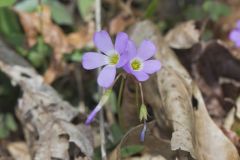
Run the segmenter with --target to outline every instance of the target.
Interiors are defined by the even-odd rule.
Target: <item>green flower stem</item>
[[[117,104],[118,109],[116,110],[119,111],[120,109],[122,99],[123,91],[125,83],[125,79],[126,78],[122,77],[120,85],[118,97]]]
[[[141,99],[141,104],[146,104],[144,102],[144,98],[143,93],[142,84],[140,83],[138,83],[140,91]]]

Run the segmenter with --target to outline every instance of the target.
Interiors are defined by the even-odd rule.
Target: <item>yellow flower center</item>
[[[132,60],[130,64],[132,68],[132,69],[136,71],[141,69],[142,65],[140,60],[136,59]]]
[[[109,63],[112,65],[116,65],[119,61],[119,55],[118,54],[114,54],[110,56],[109,59]]]

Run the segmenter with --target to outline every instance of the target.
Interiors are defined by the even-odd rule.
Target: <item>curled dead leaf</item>
[[[162,62],[163,68],[157,74],[157,86],[145,87],[145,95],[149,93],[157,87],[160,94],[156,94],[157,98],[161,99],[161,103],[153,106],[154,112],[161,114],[155,114],[157,120],[166,120],[162,122],[157,121],[161,129],[167,127],[172,130],[171,147],[173,149],[180,149],[189,152],[193,158],[195,157],[199,160],[213,160],[217,159],[221,160],[225,160],[229,159],[234,160],[238,160],[239,158],[238,152],[233,144],[222,132],[211,119],[207,111],[201,94],[198,88],[191,78],[189,74],[180,63],[177,58],[169,47],[187,48],[198,42],[199,36],[195,34],[193,37],[185,37],[187,32],[183,26],[182,30],[178,28],[178,32],[175,31],[175,34],[164,39],[159,34],[155,26],[150,21],[144,21],[137,24],[132,28],[131,37],[134,41],[138,43],[146,38],[152,40],[156,45],[158,49],[156,57],[158,59]],[[147,99],[145,100],[150,104],[153,98]],[[174,43],[171,44],[171,37]],[[181,42],[177,42],[181,39]]]
[[[165,40],[168,45],[173,48],[178,49],[184,49],[191,48],[195,43],[199,42],[200,35],[200,31],[201,30],[197,29],[196,22],[194,21],[187,21],[189,22],[182,23],[177,26],[169,32],[167,34],[165,37]]]

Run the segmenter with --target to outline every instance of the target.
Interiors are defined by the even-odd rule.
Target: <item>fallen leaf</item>
[[[140,134],[143,127],[143,125],[142,124],[133,127],[126,132],[121,141],[111,154],[110,153],[109,159],[112,160],[117,160],[121,159],[121,149],[125,147],[126,146],[139,145],[144,146],[144,150],[141,153],[143,154],[154,155],[163,157],[167,159],[174,159],[175,156],[176,158],[176,154],[173,150],[172,152],[170,146],[170,142],[168,139],[164,139],[159,136],[158,131],[159,128],[156,126],[156,122],[152,120],[152,122],[147,123],[147,131],[146,133],[144,142],[140,142]],[[130,158],[130,159],[135,157],[127,157]],[[139,158],[141,157],[136,157]]]
[[[8,150],[12,156],[15,160],[30,160],[31,158],[29,153],[27,144],[24,142],[14,142],[7,145]]]
[[[190,48],[199,41],[200,35],[200,31],[197,27],[195,23],[197,23],[194,21],[189,21],[185,23],[182,23],[177,26],[169,32],[167,34],[165,37],[165,40],[168,45],[173,48],[178,49],[185,49]]]
[[[198,42],[198,36],[194,36],[190,38],[186,38],[182,33],[186,33],[185,28],[179,29],[175,34],[173,39],[175,43],[171,44],[169,36],[163,39],[158,32],[155,26],[147,20],[134,25],[130,37],[139,44],[139,42],[146,38],[152,40],[156,45],[158,50],[156,57],[158,59],[162,62],[163,67],[157,74],[157,86],[144,84],[149,87],[144,87],[144,93],[145,95],[149,93],[157,87],[159,94],[156,94],[157,98],[161,99],[161,103],[151,107],[154,111],[159,127],[168,130],[172,130],[171,135],[171,149],[177,149],[184,150],[190,153],[192,157],[201,160],[229,159],[234,160],[240,159],[235,147],[231,141],[227,138],[211,119],[207,112],[203,98],[198,88],[195,83],[169,47],[187,48]],[[151,103],[152,99],[146,99],[146,103]],[[175,40],[183,39],[179,42]],[[159,121],[164,119],[164,122]],[[185,41],[186,43],[180,43]]]
[[[92,37],[94,32],[94,22],[89,22],[87,26],[82,26],[84,27],[79,28],[79,31],[71,33],[67,36],[60,27],[52,22],[51,17],[51,10],[47,6],[43,6],[41,12],[34,12],[30,13],[22,11],[16,10],[20,18],[20,21],[26,34],[28,43],[30,47],[34,45],[39,34],[43,36],[44,42],[51,46],[53,49],[53,54],[50,65],[44,75],[44,79],[46,83],[51,83],[59,76],[63,74],[66,69],[66,65],[63,59],[64,54],[70,53],[75,49],[80,49],[84,47],[92,41]]]
[[[82,158],[86,158],[90,159],[93,155],[93,142],[90,128],[84,125],[74,125],[71,121],[79,115],[81,119],[86,116],[82,115],[73,107],[67,102],[61,99],[60,97],[52,87],[43,82],[43,77],[38,74],[32,67],[17,54],[6,46],[1,40],[0,42],[1,49],[0,54],[0,68],[14,83],[19,85],[22,91],[22,96],[18,101],[18,105],[16,108],[16,114],[23,128],[25,137],[29,147],[29,151],[34,160],[53,159],[70,159],[71,157],[75,160]]]
[[[118,33],[119,32],[123,31],[129,26],[135,22],[136,22],[136,19],[133,14],[131,7],[131,1],[127,1],[126,3],[120,2],[121,12],[111,20],[109,25],[110,33],[111,34],[113,35]]]

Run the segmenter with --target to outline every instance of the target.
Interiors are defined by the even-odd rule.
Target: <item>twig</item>
[[[101,152],[102,160],[107,160],[105,144],[106,142],[105,143],[105,138],[104,121],[104,114],[103,110],[104,109],[100,110],[99,116],[100,124],[100,128],[101,144]],[[96,5],[95,8],[96,8],[95,15],[96,27],[96,31],[100,31],[101,29],[101,0],[96,0],[95,5]],[[100,95],[104,92],[103,91],[99,86],[98,91]],[[98,69],[98,74],[100,73],[100,69]]]

